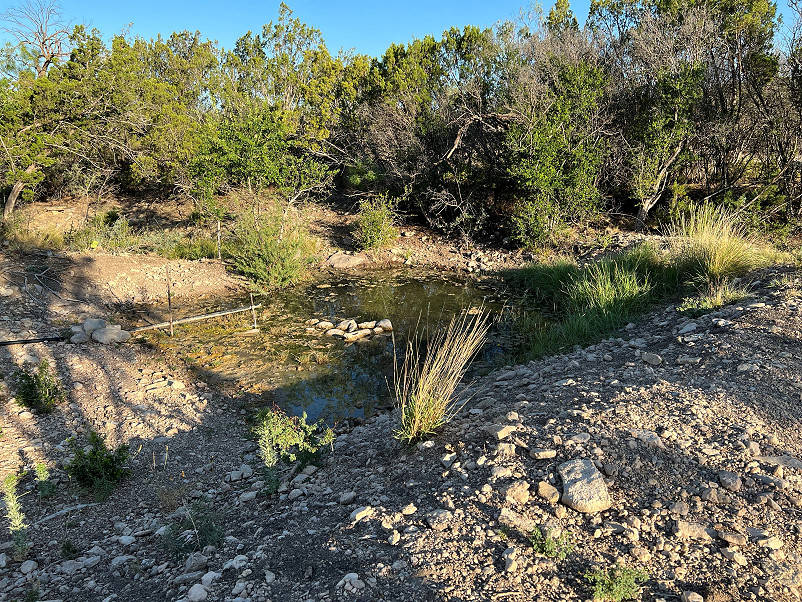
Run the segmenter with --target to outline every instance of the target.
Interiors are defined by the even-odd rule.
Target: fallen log
[[[195,322],[215,317],[219,317],[253,310],[262,307],[261,303],[248,307],[229,310],[223,310],[206,314],[184,318],[172,321],[173,325],[177,325]],[[161,328],[166,328],[171,326],[171,321],[139,327],[131,329],[127,332],[136,333]]]

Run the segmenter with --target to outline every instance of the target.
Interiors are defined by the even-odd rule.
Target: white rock
[[[106,320],[102,319],[88,319],[84,321],[82,326],[84,331],[88,334],[100,329],[106,328],[107,324]]]
[[[38,568],[38,563],[33,560],[25,560],[20,566],[20,571],[24,576],[29,574]]]
[[[92,339],[102,344],[123,343],[130,339],[131,335],[128,331],[122,330],[118,327],[108,327],[92,331]]]
[[[208,590],[204,585],[200,584],[194,584],[189,590],[187,594],[187,600],[190,602],[200,602],[207,599],[208,595]]]
[[[580,512],[593,513],[608,509],[612,504],[607,487],[602,476],[591,460],[587,459],[577,459],[558,465],[558,471],[563,481],[562,503]]]

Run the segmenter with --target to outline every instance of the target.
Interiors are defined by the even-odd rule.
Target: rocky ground
[[[391,437],[398,416],[389,413],[338,426],[334,449],[323,461],[282,483],[277,494],[266,494],[265,475],[248,423],[248,401],[207,387],[169,357],[133,341],[119,345],[44,343],[0,347],[1,473],[29,471],[39,462],[47,463],[56,489],[50,497],[39,496],[30,472],[19,484],[31,548],[25,561],[12,559],[12,545],[4,528],[0,546],[0,601],[34,599],[71,601],[128,600],[352,601],[585,600],[592,596],[586,572],[620,563],[649,573],[636,599],[654,601],[798,600],[802,591],[802,440],[800,429],[802,385],[802,277],[793,271],[765,272],[748,301],[692,319],[668,306],[598,345],[496,372],[473,385],[467,405],[437,438],[410,449]],[[31,277],[66,258],[4,256],[0,262],[0,340],[40,337],[109,310],[98,300],[69,301],[67,292]],[[67,437],[83,438],[90,429],[106,435],[109,445],[129,444],[131,475],[101,504],[71,483],[62,466],[70,458]],[[47,358],[69,391],[68,400],[46,416],[25,411],[14,402],[13,371]],[[191,555],[171,556],[164,533],[201,499],[218,517],[226,538]],[[528,536],[539,527],[564,536],[574,547],[564,560],[537,554]],[[195,274],[186,274],[190,295]]]

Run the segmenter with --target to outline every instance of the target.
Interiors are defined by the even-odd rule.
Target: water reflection
[[[415,330],[432,329],[462,310],[481,307],[495,316],[503,316],[507,308],[504,296],[490,283],[461,280],[435,273],[417,274],[386,272],[362,277],[335,277],[279,292],[256,301],[264,306],[257,311],[258,331],[245,334],[253,325],[249,313],[176,327],[174,337],[157,334],[151,335],[158,344],[171,349],[195,369],[201,378],[230,382],[247,391],[259,393],[293,413],[306,412],[312,421],[320,417],[335,422],[347,416],[368,414],[390,403],[395,343],[402,354],[406,337]],[[305,322],[311,318],[327,319],[335,322],[346,318],[367,321],[389,318],[394,326],[393,336],[381,335],[351,344],[325,336],[319,329],[310,328]],[[250,304],[249,299],[240,297],[178,307],[179,317]],[[480,365],[488,365],[505,352],[506,344],[501,329],[496,329],[478,359]],[[164,317],[164,308],[146,308],[149,321],[161,321]]]

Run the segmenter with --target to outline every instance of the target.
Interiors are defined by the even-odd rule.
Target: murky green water
[[[253,331],[253,318],[250,312],[176,327],[172,339],[163,334],[150,335],[161,345],[170,348],[192,366],[202,379],[226,382],[250,392],[262,394],[266,403],[272,401],[296,415],[305,411],[312,420],[322,417],[329,421],[376,411],[391,404],[394,348],[402,355],[407,336],[426,327],[435,328],[460,312],[482,308],[502,321],[491,329],[491,336],[471,368],[475,372],[488,368],[510,345],[502,320],[509,313],[510,303],[495,281],[477,282],[434,273],[387,272],[357,277],[334,277],[255,299],[262,307],[256,310],[257,329]],[[343,319],[354,319],[359,322],[389,318],[395,327],[393,335],[383,334],[349,344],[325,335],[305,322],[312,318],[327,319],[335,323]],[[249,306],[248,296],[174,307],[174,318],[229,308]],[[147,308],[148,320],[152,322],[165,319],[166,308]]]

